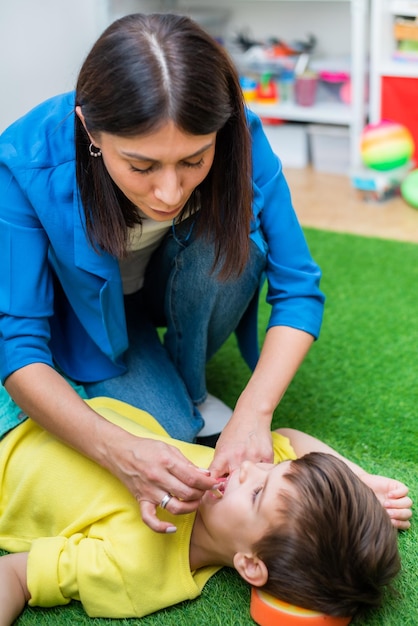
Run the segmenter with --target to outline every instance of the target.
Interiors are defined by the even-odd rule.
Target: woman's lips
[[[167,217],[167,219],[179,214],[183,207],[183,205],[181,205],[181,206],[169,211],[165,211],[159,210],[152,208],[151,209],[153,212],[158,214],[158,215]]]

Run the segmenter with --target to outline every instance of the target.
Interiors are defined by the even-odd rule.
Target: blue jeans
[[[206,364],[236,328],[242,316],[259,287],[266,260],[261,250],[251,241],[250,256],[247,266],[239,277],[221,281],[217,279],[217,271],[211,273],[214,256],[213,244],[204,238],[195,238],[192,217],[172,229],[152,257],[148,265],[144,286],[140,291],[125,298],[129,348],[126,354],[127,374],[97,383],[84,385],[89,397],[105,395],[130,403],[151,413],[173,437],[192,442],[203,426],[203,420],[196,407],[206,399]],[[156,327],[166,327],[162,342]]]

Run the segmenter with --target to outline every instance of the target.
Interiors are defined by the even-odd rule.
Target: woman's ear
[[[268,579],[268,571],[266,565],[260,558],[253,554],[246,554],[239,552],[234,555],[233,562],[235,568],[244,580],[245,580],[250,584],[259,587],[265,585]]]
[[[88,132],[86,127],[85,120],[84,116],[82,112],[81,106],[77,105],[75,108],[75,112],[76,114],[79,118],[87,132]]]
[[[90,142],[94,144],[95,146],[95,142],[92,136],[87,129],[84,116],[82,112],[81,106],[77,105],[75,108],[75,112],[78,117],[80,120],[89,138]]]

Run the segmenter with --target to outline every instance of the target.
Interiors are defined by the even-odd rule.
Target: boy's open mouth
[[[217,488],[213,490],[214,495],[219,498],[223,497],[223,496],[225,492],[226,486],[228,482],[229,476],[224,476],[219,479],[217,486]]]
[[[228,483],[229,477],[230,476],[225,476],[227,477],[223,477],[222,481],[219,486],[219,489],[223,495],[225,492],[226,487]]]

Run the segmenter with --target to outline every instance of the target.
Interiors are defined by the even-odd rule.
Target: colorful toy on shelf
[[[319,78],[322,84],[326,89],[328,94],[334,101],[343,102],[349,104],[351,100],[350,85],[350,73],[345,71],[338,71],[324,70],[319,72]]]
[[[411,133],[406,127],[398,123],[385,120],[375,124],[370,124],[365,127],[361,136],[360,149],[363,162],[366,166],[379,171],[386,171],[403,166],[408,163],[412,156],[414,151],[414,141]]]
[[[244,98],[247,103],[252,102],[256,99],[257,91],[257,80],[253,77],[242,75],[244,76],[240,76],[240,83],[241,89],[243,93]]]
[[[339,92],[339,95],[342,102],[348,105],[351,104],[352,99],[351,88],[351,81],[349,80],[342,85]]]
[[[408,174],[402,182],[400,187],[401,191],[402,198],[411,206],[416,209],[418,209],[418,169],[415,169]]]
[[[293,103],[294,99],[294,91],[295,75],[294,70],[286,69],[282,69],[279,76],[278,81],[279,95],[279,99],[281,103]]]
[[[266,104],[274,104],[278,102],[279,98],[277,85],[271,73],[269,72],[264,72],[261,76],[258,84],[256,90],[256,100],[261,103]]]
[[[251,593],[250,613],[253,620],[260,626],[347,626],[351,621],[351,617],[336,617],[300,608],[282,601],[263,591],[257,588],[253,587]]]
[[[318,81],[318,74],[312,70],[306,69],[302,74],[296,74],[296,77],[294,90],[296,103],[300,106],[307,107],[313,106],[316,101]]]

